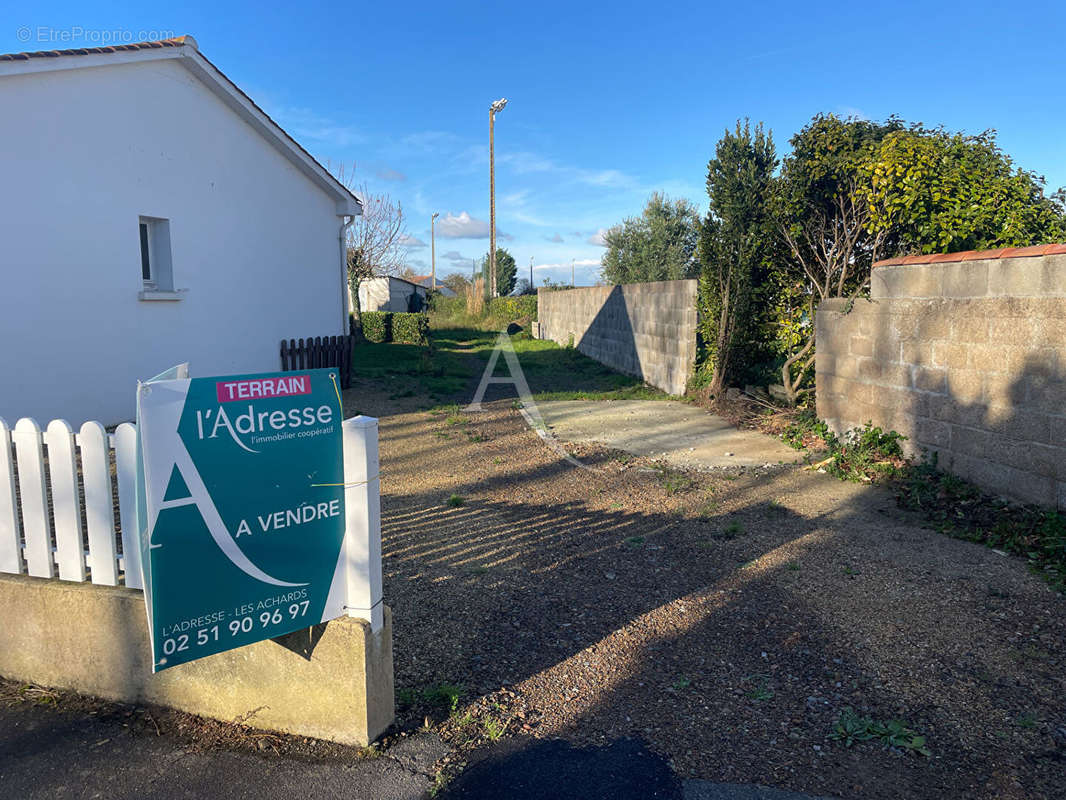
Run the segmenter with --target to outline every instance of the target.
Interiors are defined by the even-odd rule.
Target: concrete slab
[[[577,442],[597,442],[638,455],[664,459],[675,466],[692,469],[714,469],[728,467],[752,467],[800,462],[801,455],[778,440],[755,432],[738,429],[724,419],[697,407],[676,401],[545,401],[537,404],[541,414],[552,433],[561,440]]]

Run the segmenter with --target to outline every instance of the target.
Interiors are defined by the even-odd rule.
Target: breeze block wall
[[[642,378],[645,382],[671,394],[682,395],[693,372],[696,354],[697,306],[697,280],[692,280],[669,281],[561,290],[538,290],[539,339],[550,339],[564,347],[571,342],[580,352],[616,370]]]
[[[873,266],[870,300],[823,302],[817,314],[817,412],[838,433],[868,422],[906,434],[911,454],[936,453],[941,467],[1000,495],[1066,509],[1066,244],[910,257],[879,262]]]

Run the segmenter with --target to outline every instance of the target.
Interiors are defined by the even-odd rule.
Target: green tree
[[[505,248],[496,248],[497,294],[502,297],[511,294],[515,287],[517,279],[517,269],[514,257]],[[489,285],[490,260],[488,252],[481,260],[481,273],[487,288]]]
[[[695,254],[699,236],[699,218],[695,207],[685,199],[672,201],[665,195],[657,192],[652,194],[641,216],[629,218],[607,230],[603,237],[607,248],[601,260],[601,275],[606,283],[617,284],[680,279],[696,277],[699,267]]]
[[[892,231],[907,252],[936,253],[1034,245],[1058,241],[1066,234],[1062,210],[1055,196],[1046,197],[1044,178],[1014,166],[1012,159],[997,147],[994,130],[972,136],[916,126],[887,134],[869,153],[860,167],[859,193],[871,209],[870,230]]]
[[[701,265],[699,292],[701,331],[707,366],[711,369],[709,392],[715,398],[720,397],[738,349],[745,343],[757,337],[756,329],[764,308],[754,308],[754,298],[769,291],[777,240],[772,198],[775,185],[773,176],[777,161],[772,135],[759,124],[753,129],[747,121],[738,122],[734,131],[726,131],[717,144],[714,158],[709,161],[706,182],[710,205],[699,239],[699,258]]]
[[[843,120],[832,115],[818,115],[790,140],[792,151],[783,161],[775,198],[777,227],[788,253],[785,283],[790,287],[788,301],[780,306],[786,311],[779,321],[782,334],[791,346],[781,370],[782,383],[791,405],[812,388],[806,382],[815,358],[815,313],[818,302],[829,297],[854,296],[867,284],[872,263],[898,242],[897,232],[891,229],[872,229],[869,203],[859,189],[863,180],[862,167],[870,152],[889,134],[905,127],[896,117],[882,123],[852,119]]]
[[[806,294],[806,304],[795,302],[800,293],[792,293],[791,318],[782,321],[793,346],[782,368],[782,382],[792,403],[811,388],[806,382],[815,357],[815,312],[820,301],[832,297],[854,298],[868,287],[871,265],[881,257],[914,252],[930,253],[1044,243],[1066,237],[1066,222],[1056,196],[1045,197],[1043,178],[1015,167],[1008,156],[996,146],[993,132],[970,136],[906,124],[894,117],[883,123],[818,115],[791,139],[792,153],[783,161],[777,196],[778,227],[788,250],[789,280]]]

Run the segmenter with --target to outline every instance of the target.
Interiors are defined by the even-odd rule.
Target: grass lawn
[[[469,399],[496,344],[498,333],[466,328],[432,330],[430,347],[401,344],[359,344],[354,351],[353,375],[357,378],[373,380],[386,386],[393,398],[428,395],[431,400],[456,402]],[[670,399],[669,395],[645,384],[638,378],[620,373],[580,353],[576,349],[560,347],[552,341],[536,340],[523,333],[510,338],[531,390],[537,399],[589,399]],[[508,373],[505,359],[500,358],[493,375],[505,377]]]

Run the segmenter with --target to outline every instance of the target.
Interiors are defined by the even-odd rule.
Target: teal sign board
[[[139,514],[145,592],[155,671],[307,627],[343,614],[345,576],[340,564],[345,525],[340,399],[336,370],[320,369],[307,371],[190,379],[179,368],[138,386],[137,411],[144,481]]]

